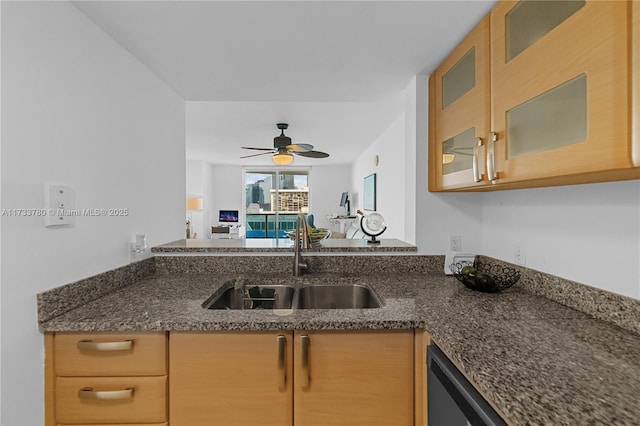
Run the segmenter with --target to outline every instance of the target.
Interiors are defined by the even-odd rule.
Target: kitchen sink
[[[321,284],[302,286],[298,291],[298,296],[296,308],[301,309],[354,309],[377,308],[382,307],[382,302],[370,288],[364,285],[356,284],[341,285]]]
[[[235,289],[235,282],[230,282],[203,303],[202,307],[208,309],[222,309],[239,310],[262,309],[291,309],[295,291],[294,287],[283,285],[245,285],[244,289]]]
[[[361,284],[304,284],[297,283],[292,285],[282,284],[271,284],[257,285],[253,282],[240,278],[228,282],[202,304],[202,308],[218,310],[290,309],[361,309],[378,308],[382,306],[382,301],[368,286]]]

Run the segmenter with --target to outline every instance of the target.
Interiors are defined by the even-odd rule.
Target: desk
[[[336,231],[344,234],[348,230],[350,226],[357,222],[358,216],[326,216],[326,218],[333,226],[338,228]]]

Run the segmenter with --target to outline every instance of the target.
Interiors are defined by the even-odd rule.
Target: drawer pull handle
[[[123,390],[103,391],[95,391],[90,387],[79,389],[78,394],[78,398],[86,400],[120,400],[131,399],[133,396],[134,388],[127,388]]]
[[[280,334],[277,338],[277,357],[278,379],[278,390],[283,392],[286,388],[286,362],[285,358],[286,348],[286,337]]]
[[[301,377],[301,385],[302,389],[309,389],[310,385],[310,374],[309,357],[309,353],[310,339],[308,335],[302,335],[300,339],[301,345],[301,368],[302,372]]]
[[[117,351],[125,351],[133,349],[133,340],[128,340],[112,342],[94,342],[91,340],[82,340],[77,343],[78,349],[83,350],[98,351],[102,352]]]

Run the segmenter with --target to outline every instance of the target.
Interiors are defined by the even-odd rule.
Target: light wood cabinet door
[[[588,1],[568,2],[499,2],[491,12],[491,70],[492,130],[495,134],[494,142],[488,140],[487,171],[494,183],[537,182],[536,186],[632,178],[640,176],[637,169],[633,170],[630,112],[630,95],[631,1]]]
[[[434,73],[431,78],[430,90],[433,94],[429,109],[433,119],[430,125],[430,140],[429,151],[430,175],[429,190],[436,191],[465,188],[486,185],[488,181],[484,170],[486,137],[489,133],[490,117],[490,19],[488,14],[468,35]]]
[[[294,425],[299,426],[378,426],[392,426],[413,425],[414,418],[413,405],[414,392],[413,385],[413,330],[395,331],[305,331],[295,332],[294,357],[295,361],[294,378]]]
[[[170,332],[169,368],[170,422],[171,426],[248,426],[261,425],[284,426],[292,424],[292,332],[246,332]]]

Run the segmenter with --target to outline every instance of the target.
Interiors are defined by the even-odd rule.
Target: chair
[[[307,214],[306,219],[307,226],[309,226],[312,228],[316,228],[314,222],[314,215],[312,214]]]

